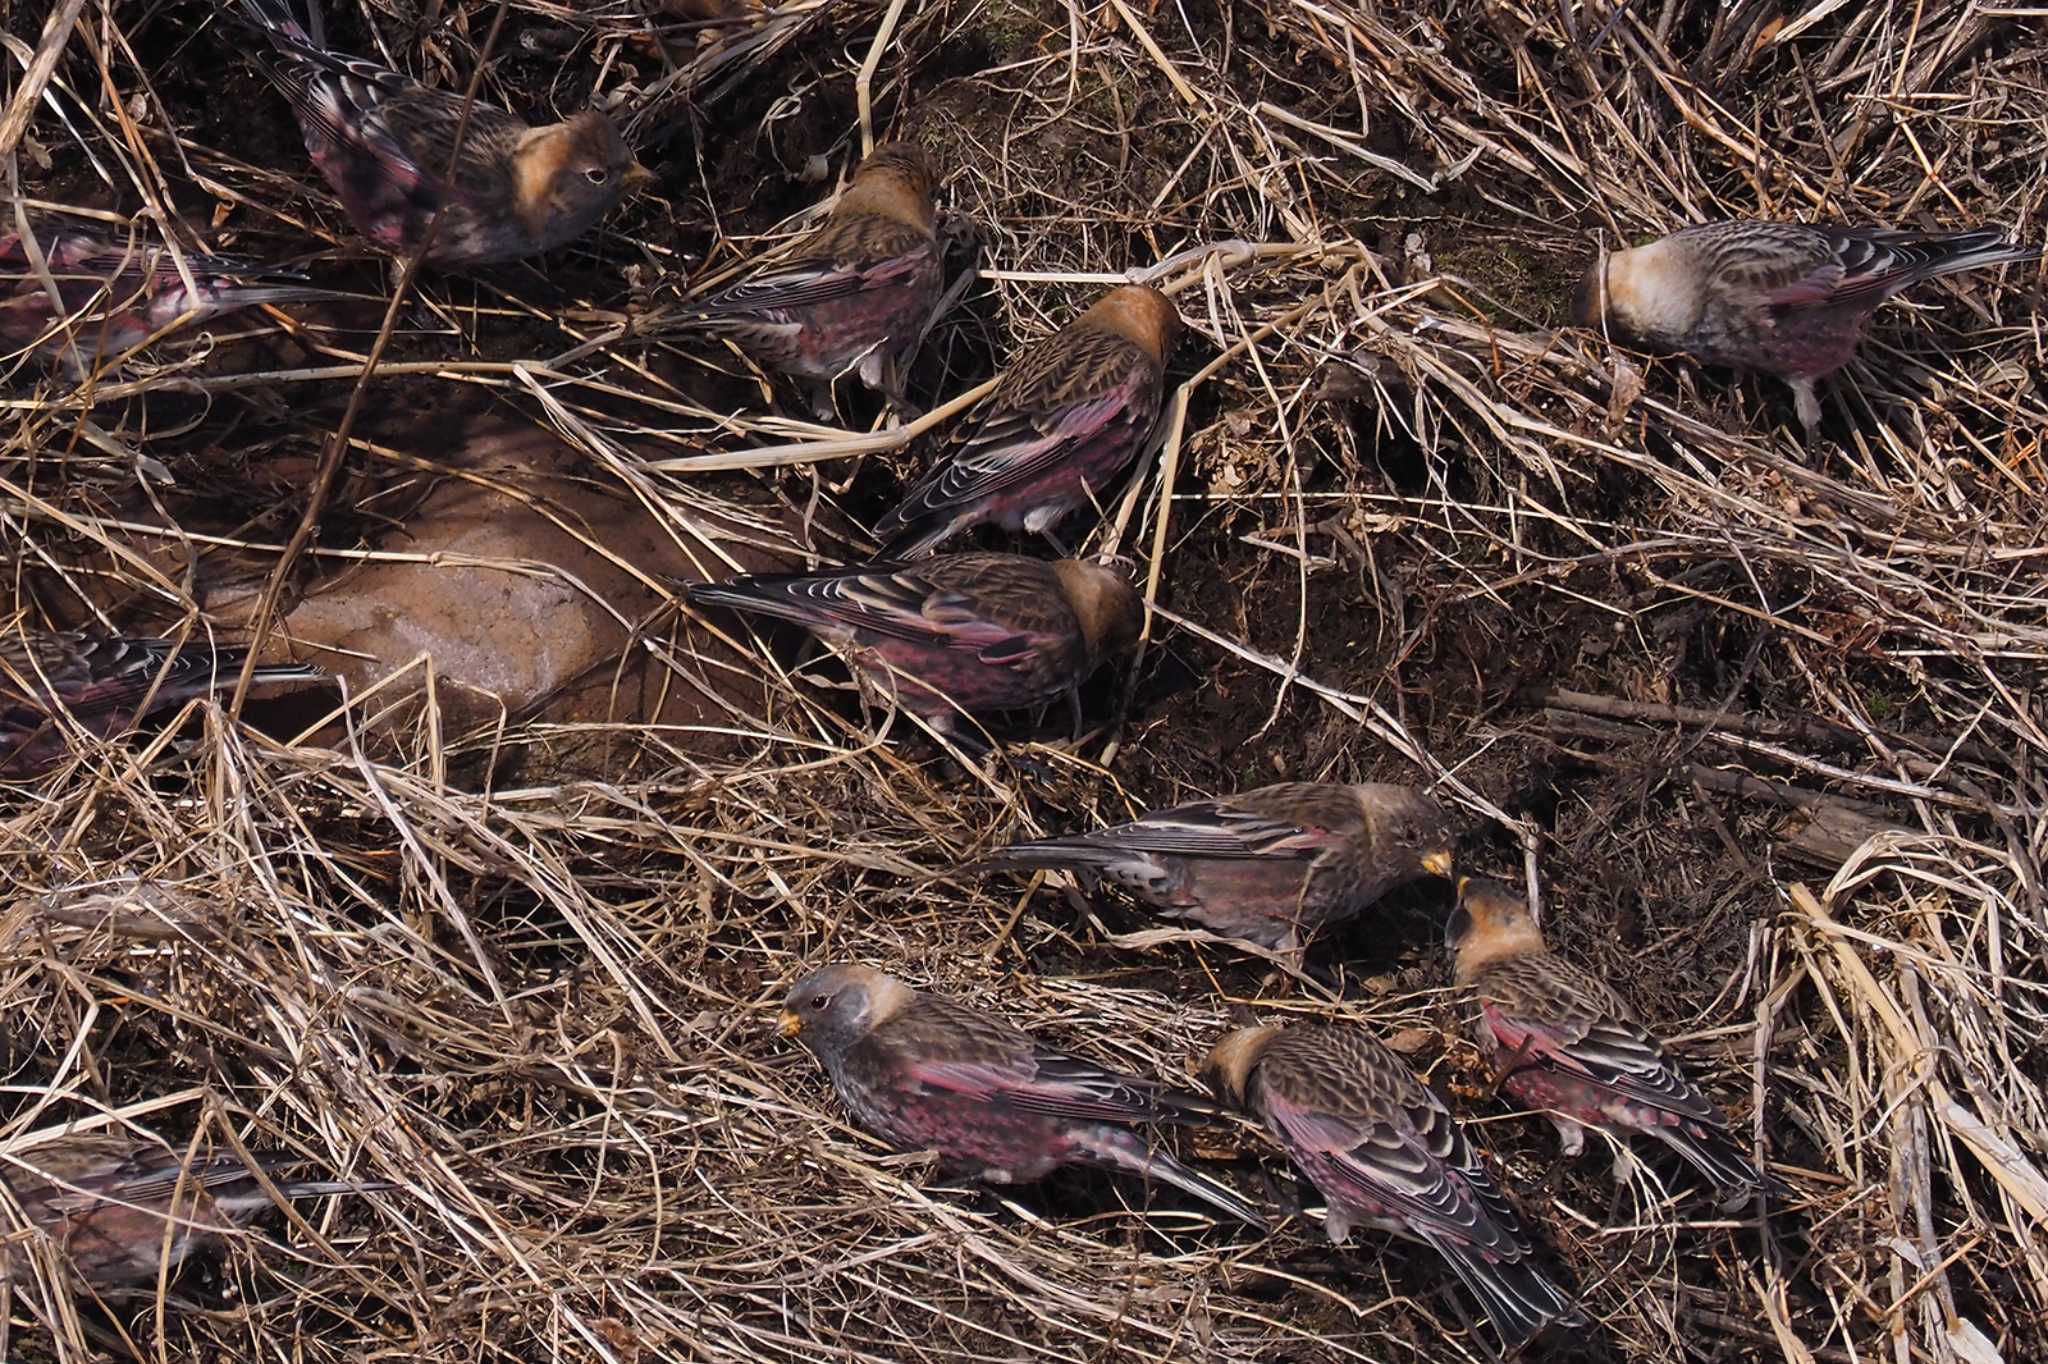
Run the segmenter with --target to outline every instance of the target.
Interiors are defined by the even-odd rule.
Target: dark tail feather
[[[1112,856],[1108,851],[1094,847],[1083,838],[1028,841],[993,850],[973,865],[976,870],[1018,869],[1025,870],[1096,870]]]
[[[240,0],[244,15],[256,27],[281,36],[293,43],[325,51],[324,21],[318,0]]]
[[[391,1181],[308,1180],[304,1181],[276,1181],[276,1189],[287,1200],[329,1196],[363,1194],[387,1191],[401,1186]],[[255,1180],[246,1178],[227,1189],[213,1191],[215,1205],[233,1219],[242,1221],[275,1207],[270,1196]]]
[[[907,562],[923,558],[952,533],[954,527],[948,522],[929,519],[903,520],[892,513],[876,527],[876,533],[881,542],[876,558],[897,562]]]
[[[323,669],[312,665],[288,664],[258,665],[251,677],[251,685],[257,685],[328,681],[331,675]]]
[[[1123,1128],[1099,1126],[1074,1131],[1071,1135],[1096,1163],[1171,1185],[1225,1213],[1232,1218],[1262,1230],[1268,1225],[1259,1210],[1231,1188],[1186,1166],[1165,1151],[1148,1148],[1139,1136]]]
[[[686,600],[693,606],[721,607],[743,613],[764,615],[801,624],[810,624],[816,615],[804,602],[772,590],[778,580],[772,575],[737,578],[725,583],[691,583],[685,590]]]
[[[256,666],[252,674],[251,683],[319,681],[328,679],[329,675],[325,670],[310,664],[281,663]],[[219,649],[215,670],[218,686],[232,685],[248,655],[248,650],[240,645]]]
[[[236,307],[248,307],[268,303],[284,303],[357,299],[370,297],[360,293],[323,288],[304,283],[280,282],[233,284],[226,293],[226,301]]]
[[[1919,272],[1922,278],[1934,278],[1959,272],[2009,263],[2029,262],[2041,258],[2042,248],[2008,241],[1998,229],[1982,229],[1935,240],[1942,249]]]
[[[1731,1134],[1723,1130],[1688,1123],[1685,1127],[1658,1128],[1656,1134],[1725,1195],[1753,1195],[1762,1191],[1784,1192],[1784,1187],[1759,1169],[1737,1145]]]
[[[86,695],[69,701],[76,713],[86,715],[136,704],[154,691],[153,711],[184,700],[234,687],[249,651],[243,646],[227,646],[208,650],[200,641],[190,641],[173,656],[173,644],[166,640],[134,637],[110,637],[97,642],[93,651],[101,660],[102,678]],[[252,674],[252,684],[325,680],[329,675],[319,668],[302,664],[259,665]]]
[[[1478,1299],[1491,1323],[1509,1346],[1519,1345],[1553,1324],[1586,1325],[1586,1320],[1569,1293],[1526,1258],[1512,1261],[1488,1260],[1465,1245],[1443,1241],[1431,1242],[1471,1293]]]

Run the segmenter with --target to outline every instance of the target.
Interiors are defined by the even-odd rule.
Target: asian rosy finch
[[[1078,689],[1098,665],[1136,640],[1143,605],[1131,585],[1111,567],[1077,560],[1047,562],[1009,554],[971,553],[941,556],[913,565],[875,564],[798,574],[745,577],[723,584],[697,584],[686,590],[691,604],[720,606],[792,621],[846,652],[855,671],[942,731],[964,738],[958,715],[1038,706],[1066,696],[1079,723]]]
[[[1604,980],[1550,952],[1526,902],[1498,883],[1464,878],[1446,933],[1457,983],[1477,997],[1476,1037],[1510,1096],[1551,1116],[1568,1158],[1583,1149],[1583,1126],[1655,1136],[1703,1174],[1728,1201],[1741,1201],[1772,1184],[1736,1142],[1720,1112]]]
[[[84,1134],[41,1145],[21,1155],[0,1159],[0,1182],[29,1225],[51,1239],[81,1281],[96,1287],[124,1287],[154,1282],[163,1266],[173,1270],[193,1255],[220,1245],[238,1226],[276,1205],[242,1159],[230,1153],[197,1156],[189,1166],[167,1148],[105,1134]],[[394,1186],[382,1182],[273,1180],[278,1193],[288,1199],[380,1191]],[[266,1173],[301,1163],[297,1158],[262,1157]],[[9,1272],[6,1239],[0,1237],[0,1273]]]
[[[1536,1265],[1534,1248],[1521,1219],[1440,1099],[1393,1052],[1362,1029],[1349,1025],[1241,1028],[1218,1043],[1203,1068],[1212,1088],[1261,1121],[1327,1202],[1325,1231],[1332,1243],[1342,1243],[1357,1224],[1422,1241],[1442,1256],[1483,1305],[1496,1330],[1512,1345],[1558,1321],[1581,1322],[1570,1295]]]
[[[562,122],[534,127],[505,110],[427,85],[373,62],[326,51],[317,0],[240,0],[245,14],[268,38],[276,54],[258,63],[296,111],[309,153],[363,236],[401,257],[416,251],[436,213],[441,221],[426,259],[445,265],[469,268],[549,251],[589,231],[614,207],[625,190],[650,179],[607,116],[591,109]]]
[[[875,528],[886,558],[917,558],[963,529],[985,522],[1047,535],[1072,510],[1101,503],[1156,433],[1163,400],[1165,363],[1182,324],[1170,300],[1144,284],[1113,288],[1067,327],[1024,351],[952,437],[936,463]]]
[[[1363,912],[1391,888],[1427,874],[1448,877],[1452,868],[1451,840],[1443,808],[1416,788],[1388,784],[1285,783],[1145,814],[1138,820],[1098,831],[1013,845],[989,855],[984,866],[1069,869],[1088,883],[1114,883],[1171,916],[1268,948],[1296,951],[1325,927]]]
[[[921,149],[904,142],[879,145],[862,163],[822,224],[777,259],[756,269],[744,279],[693,306],[682,322],[726,332],[766,367],[805,380],[820,418],[833,418],[832,382],[850,372],[900,406],[905,372],[923,338],[940,299],[945,251],[937,232],[931,166]]]
[[[33,263],[28,245],[18,231],[0,232],[0,348],[10,352],[35,347],[62,355],[83,370],[93,357],[112,357],[127,352],[189,313],[195,323],[259,304],[309,301],[346,296],[309,285],[302,275],[238,256],[187,252],[190,286],[167,249],[141,240],[118,239],[83,227],[38,220],[29,225],[56,288],[55,298]]]
[[[1800,420],[1810,436],[1821,420],[1815,382],[1853,359],[1872,313],[1891,295],[1928,279],[1981,267],[2038,259],[2041,249],[2008,242],[1995,230],[1930,233],[1736,220],[1689,227],[1643,247],[1608,253],[1590,266],[1574,297],[1574,320],[1589,327],[1605,323],[1626,340],[1716,364],[1775,375],[1792,387]]]
[[[1196,1095],[1121,1073],[1047,1047],[1028,1033],[954,1000],[917,991],[883,972],[852,964],[827,967],[809,974],[791,989],[779,1017],[778,1034],[797,1038],[820,1061],[842,1101],[860,1124],[903,1151],[936,1150],[948,1164],[995,1184],[1032,1183],[1065,1164],[1094,1164],[1170,1184],[1245,1223],[1263,1226],[1259,1212],[1235,1192],[1180,1162],[1139,1134],[1144,1126],[1198,1122],[1214,1117],[1215,1107]]]
[[[145,716],[236,683],[247,651],[211,645],[196,636],[180,647],[170,641],[106,636],[77,631],[30,637],[17,632],[0,634],[0,774],[35,772],[55,763],[68,750],[71,725],[103,740],[119,734]],[[260,665],[252,675],[252,685],[323,680],[327,674],[308,665]]]

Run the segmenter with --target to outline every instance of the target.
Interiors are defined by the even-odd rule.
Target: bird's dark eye
[[[609,177],[608,169],[601,167],[593,167],[585,171],[586,178],[593,186],[601,186],[605,184]]]
[[[814,995],[810,1002],[810,1006],[813,1011],[823,1011],[830,1003],[829,995]]]

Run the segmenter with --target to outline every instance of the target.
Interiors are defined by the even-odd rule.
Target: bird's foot
[[[1619,1186],[1625,1186],[1633,1180],[1637,1169],[1637,1161],[1626,1145],[1617,1145],[1612,1162],[1612,1172],[1615,1183]]]
[[[1788,381],[1793,391],[1796,411],[1802,426],[1806,443],[1811,445],[1819,433],[1822,415],[1814,381],[1810,379],[1796,379]]]
[[[837,409],[832,385],[828,383],[804,384],[806,400],[816,420],[823,425],[836,427],[842,425],[842,419]]]

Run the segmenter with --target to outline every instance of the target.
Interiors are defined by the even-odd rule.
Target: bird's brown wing
[[[1324,1193],[1390,1209],[1426,1238],[1441,1237],[1508,1256],[1526,1252],[1528,1245],[1513,1207],[1501,1195],[1443,1103],[1380,1043],[1354,1028],[1292,1029],[1270,1045],[1257,1070],[1258,1096],[1283,1142]]]
[[[30,646],[14,635],[0,637],[0,705],[11,699],[37,705],[52,693],[77,715],[86,716],[135,703],[162,679],[158,694],[167,698],[212,685],[220,676],[222,656],[202,641],[192,640],[173,657],[173,644],[166,640],[95,636],[79,631],[36,637]]]
[[[1138,853],[1190,857],[1249,859],[1274,858],[1295,861],[1310,861],[1324,849],[1324,831],[1254,805],[1243,797],[1228,797],[1191,803],[1145,814],[1140,819],[1077,837],[1074,841]]]
[[[0,1172],[16,1196],[52,1219],[111,1200],[148,1206],[166,1204],[181,1182],[187,1190],[211,1189],[251,1178],[249,1168],[234,1155],[197,1156],[189,1167],[182,1166],[177,1156],[157,1146],[120,1140],[72,1138],[48,1147],[30,1151]]]
[[[1075,667],[1081,644],[1077,619],[1049,563],[1013,554],[968,552],[924,560],[915,570],[922,578],[965,605],[980,620],[998,625],[1008,636],[999,643],[982,643],[979,647],[983,660],[1021,666],[1041,663],[1061,668]]]
[[[1827,302],[1844,279],[1844,266],[1830,238],[1819,230],[1799,224],[1733,221],[1696,226],[1675,234],[1674,240],[1684,241],[1697,255],[1701,274],[1726,301],[1741,308],[1810,306]]]
[[[931,235],[879,214],[852,214],[829,220],[795,248],[789,257],[771,264],[695,306],[694,312],[705,317],[756,316],[783,313],[849,298],[864,292],[899,287],[930,267],[940,248]]]
[[[988,663],[1027,667],[1056,649],[1057,641],[1075,634],[1071,613],[1056,596],[1049,603],[1046,569],[1035,561],[1020,560],[1015,564],[958,564],[958,560],[1010,559],[1015,556],[972,556],[937,559],[912,567],[880,565],[810,574],[752,576],[724,584],[692,586],[687,595],[692,602],[763,612],[826,632],[840,631],[896,640],[922,647],[968,649]],[[1058,611],[1067,610],[1063,626]]]
[[[920,1086],[970,1096],[1002,1107],[1056,1118],[1130,1123],[1176,1119],[1208,1106],[1204,1101],[1045,1046],[1020,1029],[964,1004],[936,996],[923,996],[872,1034],[897,1060],[902,1077]]]
[[[1578,1076],[1617,1096],[1696,1121],[1720,1125],[1718,1110],[1651,1034],[1634,1021],[1626,1006],[1604,981],[1549,953],[1498,961],[1478,979],[1485,1019],[1512,1065],[1543,1064]]]
[[[938,464],[912,487],[881,529],[937,517],[1035,482],[1072,459],[1077,450],[1120,428],[1149,429],[1158,416],[1161,367],[1134,343],[1106,331],[1090,328],[1058,335],[1021,357],[972,417]]]
[[[463,152],[449,175],[456,130],[462,123],[465,98],[453,92],[431,88],[378,62],[322,51],[273,28],[269,31],[277,56],[259,60],[265,73],[292,104],[304,127],[334,150],[357,149],[372,156],[402,188],[441,187],[480,201],[508,200],[513,184],[508,168],[510,151],[529,127],[517,117],[480,100],[471,105],[462,139]]]
[[[1679,234],[1698,252],[1706,276],[1730,302],[1782,312],[1874,304],[1917,281],[1983,264],[2030,259],[2039,252],[2005,242],[1995,229],[1933,234],[1882,228],[1815,227],[1799,224],[1734,221],[1694,227]]]
[[[470,107],[466,125],[463,120],[464,99],[458,94],[405,81],[364,114],[363,125],[367,137],[396,149],[426,180],[444,187],[475,205],[497,205],[509,210],[517,183],[512,170],[513,151],[530,127],[515,115],[478,100]],[[461,131],[461,149],[457,155],[457,131]]]

